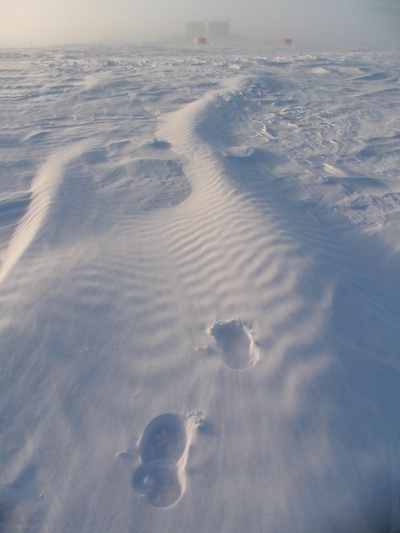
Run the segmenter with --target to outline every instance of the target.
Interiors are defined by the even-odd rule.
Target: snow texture
[[[0,148],[0,532],[210,532],[243,533],[400,531],[400,56],[398,51],[278,49],[249,44],[216,47],[123,47],[101,46],[1,51]]]

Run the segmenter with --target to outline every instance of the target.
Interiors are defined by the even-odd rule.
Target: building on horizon
[[[229,39],[230,35],[230,26],[229,21],[206,21],[206,35],[207,41],[224,41]]]
[[[195,38],[206,38],[206,22],[186,22],[185,25],[184,36],[184,40],[187,42],[193,43]]]
[[[230,36],[230,25],[229,21],[220,21],[202,21],[186,22],[184,32],[184,40],[189,43],[193,43],[195,39],[200,39],[205,38],[207,42],[214,42],[227,41]]]

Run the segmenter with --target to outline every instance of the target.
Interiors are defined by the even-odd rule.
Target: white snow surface
[[[400,53],[395,51],[278,48],[236,44],[229,47],[127,47],[98,46],[0,51],[0,339],[0,532],[254,533],[399,531],[400,521]]]

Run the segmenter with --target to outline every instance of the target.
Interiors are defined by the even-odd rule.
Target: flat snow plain
[[[42,50],[0,51],[0,169],[0,532],[130,532],[134,533],[193,532],[280,532],[346,533],[399,531],[400,521],[400,53],[387,51],[317,50],[239,45],[228,47],[74,47]]]

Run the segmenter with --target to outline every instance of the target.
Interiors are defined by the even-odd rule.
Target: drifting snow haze
[[[232,33],[245,38],[254,38],[274,42],[279,37],[290,37],[298,42],[329,45],[338,43],[346,45],[377,46],[398,46],[400,42],[398,31],[400,16],[400,2],[396,0],[254,0],[247,1],[207,0],[200,2],[177,0],[170,2],[162,0],[63,0],[2,0],[0,7],[0,46],[42,46],[58,44],[85,43],[108,41],[153,41],[181,34],[185,21],[201,19],[229,19]]]

